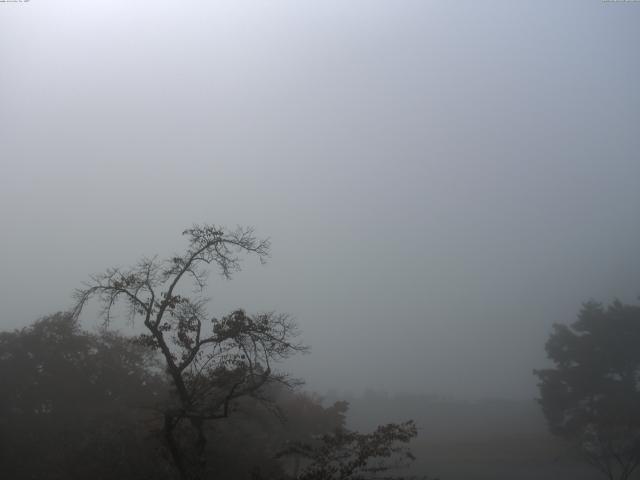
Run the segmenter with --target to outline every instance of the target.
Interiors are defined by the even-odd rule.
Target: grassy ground
[[[370,393],[350,400],[349,424],[353,429],[369,430],[382,423],[414,419],[419,426],[419,435],[411,448],[417,459],[411,472],[447,480],[596,480],[601,479],[601,474],[582,461],[569,445],[549,434],[538,406],[533,400],[529,401],[488,400],[476,402],[460,402],[432,397],[414,395],[394,396]]]
[[[600,478],[598,473],[579,460],[566,445],[546,435],[515,435],[497,436],[456,441],[419,439],[414,443],[413,450],[417,458],[414,467],[414,472],[424,472],[433,476],[437,476],[443,480],[499,480],[503,479],[518,480],[540,479],[553,480],[588,480]]]

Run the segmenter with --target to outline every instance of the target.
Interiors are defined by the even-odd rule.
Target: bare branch
[[[299,334],[295,321],[287,315],[270,312],[252,316],[239,309],[220,319],[212,318],[206,312],[207,299],[182,293],[189,290],[184,285],[189,283],[200,293],[206,286],[209,265],[216,266],[222,276],[228,279],[239,270],[242,254],[255,254],[263,264],[269,256],[270,240],[256,238],[253,228],[239,227],[232,231],[213,225],[195,225],[182,233],[188,240],[188,246],[184,254],[160,261],[156,257],[144,258],[134,266],[124,270],[113,268],[95,276],[74,294],[75,304],[72,315],[77,318],[86,304],[94,297],[100,302],[105,326],[109,324],[114,306],[121,302],[127,309],[130,322],[140,315],[148,333],[139,336],[140,341],[160,351],[165,360],[167,371],[177,392],[177,404],[166,408],[164,433],[173,458],[183,479],[187,473],[174,431],[181,419],[188,419],[197,433],[197,451],[203,451],[206,441],[202,421],[224,418],[230,414],[231,402],[243,396],[259,396],[263,387],[272,381],[295,387],[299,381],[272,370],[273,363],[295,354],[309,351],[307,347],[295,341]]]

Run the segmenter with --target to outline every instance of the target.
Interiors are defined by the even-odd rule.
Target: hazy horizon
[[[92,274],[112,266],[133,264],[143,255],[169,256],[184,246],[180,232],[195,223],[255,226],[257,235],[272,238],[272,256],[265,267],[250,257],[230,283],[212,276],[210,313],[218,316],[240,306],[249,311],[277,310],[294,315],[312,352],[285,365],[312,390],[422,392],[468,399],[491,397],[527,399],[538,395],[532,369],[546,366],[544,345],[554,322],[571,323],[586,300],[636,302],[640,291],[640,91],[640,4],[596,1],[477,2],[367,1],[188,2],[34,1],[0,5],[0,219],[3,223],[0,238],[0,330],[22,327],[44,315],[71,307],[71,292]],[[91,328],[98,320],[84,314],[83,323]]]

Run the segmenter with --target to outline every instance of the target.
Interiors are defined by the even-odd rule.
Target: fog
[[[135,263],[143,254],[167,256],[184,249],[181,231],[193,224],[250,225],[273,242],[271,257],[264,267],[251,257],[232,281],[212,279],[210,313],[218,316],[240,307],[253,311],[277,310],[294,315],[312,352],[287,363],[286,368],[306,381],[308,390],[360,393],[365,389],[442,395],[460,399],[500,398],[529,400],[538,394],[532,369],[546,366],[544,345],[554,322],[571,323],[585,300],[634,302],[640,292],[640,162],[637,155],[640,145],[640,3],[595,1],[533,2],[486,1],[156,2],[36,0],[0,5],[0,327],[10,330],[72,305],[71,293],[92,273]],[[81,319],[90,328],[100,323],[90,308]]]

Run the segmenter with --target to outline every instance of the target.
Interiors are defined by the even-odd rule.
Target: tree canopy
[[[83,479],[88,478],[171,478],[169,463],[157,461],[158,451],[162,446],[150,433],[157,425],[155,408],[166,401],[167,385],[153,353],[112,332],[93,334],[83,331],[69,314],[60,313],[43,318],[29,327],[13,332],[0,332],[0,463],[7,478]],[[130,451],[138,452],[136,457],[131,456]]]
[[[165,441],[163,417],[166,406],[172,404],[171,379],[159,366],[158,352],[128,337],[103,329],[95,333],[86,332],[70,314],[60,313],[46,317],[23,329],[0,333],[0,458],[3,474],[13,479],[135,479],[174,480],[180,477]],[[335,479],[370,478],[372,471],[386,471],[399,464],[390,461],[396,457],[407,459],[405,446],[416,433],[411,425],[387,425],[370,434],[360,434],[346,429],[347,402],[323,406],[320,397],[291,390],[281,383],[268,383],[261,392],[264,398],[245,396],[236,400],[234,414],[222,422],[204,424],[203,429],[209,440],[204,453],[208,470],[217,478],[284,480],[320,478]],[[186,432],[179,429],[175,432],[178,442]]]
[[[551,432],[576,442],[589,462],[611,479],[628,479],[640,461],[640,306],[623,304],[619,301],[615,301],[608,306],[595,302],[589,302],[584,304],[575,322],[570,325],[554,325],[554,330],[546,344],[547,354],[554,364],[554,368],[538,370],[534,372],[539,378],[540,402]]]

